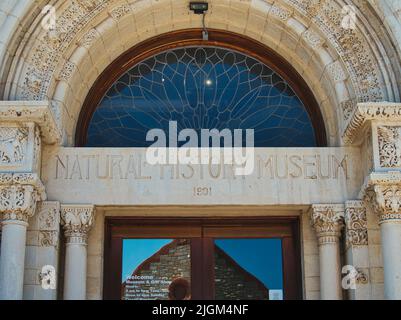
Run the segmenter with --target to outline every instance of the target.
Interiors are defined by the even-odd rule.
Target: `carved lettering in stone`
[[[11,127],[4,127],[0,129],[0,164],[21,164],[24,160],[26,151],[28,136],[29,128]]]
[[[368,245],[368,239],[367,222],[366,209],[364,206],[362,201],[350,201],[346,203],[345,217],[346,233],[346,247],[348,248],[352,246],[359,246]]]
[[[397,167],[401,167],[401,127],[393,126],[379,126],[378,129],[378,140],[379,146],[380,166],[382,167],[390,168]]]

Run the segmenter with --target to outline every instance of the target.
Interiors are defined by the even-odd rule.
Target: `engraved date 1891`
[[[210,187],[194,187],[193,190],[193,195],[197,197],[201,197],[210,196],[212,195],[212,188]]]

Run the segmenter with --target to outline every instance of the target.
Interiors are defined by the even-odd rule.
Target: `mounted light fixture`
[[[208,39],[208,32],[205,25],[205,15],[208,9],[208,3],[206,2],[190,2],[190,10],[199,15],[203,15],[202,19],[202,23],[203,27],[202,36],[203,40],[207,41]]]
[[[208,3],[206,2],[190,2],[190,10],[194,12],[196,14],[205,14],[205,13],[208,9]]]

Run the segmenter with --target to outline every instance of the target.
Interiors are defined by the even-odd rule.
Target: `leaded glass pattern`
[[[286,81],[270,68],[253,58],[235,51],[213,47],[184,47],[160,53],[137,64],[118,79],[106,93],[93,115],[88,129],[86,147],[148,147],[153,142],[146,142],[147,131],[155,128],[164,129],[167,135],[169,121],[177,121],[178,129],[191,128],[200,132],[200,129],[255,129],[255,147],[316,147],[315,134],[311,120],[305,107]]]

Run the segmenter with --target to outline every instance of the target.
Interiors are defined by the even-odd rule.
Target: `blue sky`
[[[269,289],[283,289],[282,270],[282,258],[281,239],[225,239],[223,240],[216,240],[215,243],[229,255],[243,268],[263,282]]]
[[[123,239],[123,248],[122,281],[125,281],[127,277],[130,277],[133,271],[145,260],[151,256],[155,253],[161,248],[165,245],[172,241],[172,239]]]

